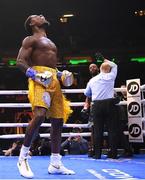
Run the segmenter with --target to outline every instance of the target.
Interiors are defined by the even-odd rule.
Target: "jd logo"
[[[137,82],[133,81],[134,82],[129,83],[127,87],[128,94],[129,92],[132,96],[133,95],[137,94],[139,90],[139,86]]]
[[[141,132],[141,127],[137,124],[131,124],[129,128],[129,133],[132,137],[136,137],[140,136]]]
[[[128,106],[128,112],[132,115],[137,115],[140,111],[140,105],[136,102],[131,102]]]

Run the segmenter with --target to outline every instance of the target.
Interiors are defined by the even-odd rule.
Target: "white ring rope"
[[[22,95],[28,94],[28,90],[0,90],[0,95],[21,95],[24,94]],[[65,93],[83,93],[84,91],[84,89],[62,89],[62,92]],[[118,92],[126,91],[126,88],[114,88],[115,91]],[[145,90],[145,85],[141,85],[143,86],[140,86],[141,90]]]
[[[10,108],[31,108],[31,104],[29,103],[0,103],[0,107],[4,107],[7,108],[5,107]],[[84,106],[84,102],[72,102],[69,104],[73,107],[75,107]],[[122,101],[118,104],[121,105],[125,105],[128,103],[126,101]]]
[[[0,109],[1,107],[10,108],[31,108],[31,104],[29,103],[0,103]],[[84,106],[84,102],[72,102],[69,104],[73,107],[77,107]],[[121,101],[116,105],[127,105],[127,101]],[[140,103],[145,103],[145,99],[144,99],[140,101],[142,102]]]
[[[72,137],[77,136],[90,137],[91,136],[91,132],[86,132],[82,133],[62,133],[62,137]],[[25,136],[25,134],[9,134],[7,135],[0,135],[0,139],[9,139],[24,138]],[[50,134],[46,133],[42,133],[44,134],[40,134],[39,133],[40,137],[45,138],[50,138]],[[108,136],[108,132],[104,132],[104,136]],[[127,135],[128,135],[128,131],[124,131],[124,134]],[[145,130],[143,130],[143,134],[145,134]]]
[[[9,127],[26,127],[30,124],[28,123],[0,123],[0,128],[4,127],[8,128]],[[66,128],[90,128],[89,124],[64,124],[63,127]],[[51,124],[49,123],[43,123],[42,122],[41,127],[51,127]],[[145,117],[143,117],[142,120],[142,122],[145,122]]]
[[[67,137],[82,136],[87,137],[91,136],[91,132],[85,132],[87,133],[83,132],[85,133],[62,133],[62,137]],[[25,136],[25,134],[9,134],[7,135],[0,135],[0,139],[9,139],[24,138]],[[42,133],[44,134],[38,134],[41,136],[39,137],[48,138],[50,137],[50,134],[46,133]]]
[[[0,123],[0,127],[27,127],[29,123]],[[88,124],[64,124],[63,127],[66,128],[88,128]],[[42,122],[41,127],[51,127],[51,124],[49,123],[43,123]]]
[[[0,107],[15,108],[31,108],[31,104],[29,103],[0,103]],[[0,90],[0,95],[20,95],[28,94],[28,90],[10,90],[4,91],[6,90]],[[0,127],[27,127],[28,125],[28,123],[0,123]],[[10,139],[20,138],[24,138],[25,134],[10,134],[8,135],[0,135],[0,139],[7,139],[12,138]],[[79,135],[86,136],[91,136],[91,132],[89,132],[84,133],[62,133],[62,137],[66,137]],[[65,93],[83,93],[84,91],[84,89],[62,89],[62,92]],[[74,127],[89,128],[88,124],[64,124],[63,128],[64,127],[68,128],[70,127]],[[71,106],[84,106],[84,102],[71,102]],[[115,88],[113,89],[117,92],[121,92],[126,91],[126,88]],[[51,127],[51,124],[47,123],[44,123],[40,126],[43,127]],[[127,101],[119,101],[121,102],[117,105],[127,105]],[[47,134],[43,133],[45,134],[40,134],[40,137],[50,137],[50,134]],[[145,91],[145,85],[140,86],[140,87],[142,91]],[[145,99],[144,99],[140,101],[143,103],[145,103]],[[127,135],[129,133],[126,131],[123,133]],[[104,131],[104,135],[106,135],[109,133],[105,132]],[[143,119],[142,117],[142,121],[145,121],[144,117]],[[143,130],[143,134],[145,134],[145,130]]]
[[[0,103],[0,107],[15,108],[31,108],[31,104],[29,103]],[[4,91],[6,90],[0,90],[0,95],[18,95],[22,94],[20,95],[28,94],[28,90],[10,90]],[[62,89],[62,92],[65,93],[83,93],[84,91],[84,89]],[[71,102],[71,104],[70,105],[74,107],[75,105],[75,107],[84,106],[84,102]],[[126,88],[114,88],[115,91],[118,92],[126,91]],[[125,101],[120,101],[119,105],[127,105],[127,102]],[[145,90],[145,85],[140,86],[141,88],[141,90]],[[140,101],[143,103],[145,103],[145,99]]]
[[[140,103],[145,103],[145,99],[144,99],[140,101],[142,102]]]

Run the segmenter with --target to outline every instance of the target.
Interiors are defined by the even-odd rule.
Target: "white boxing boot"
[[[32,172],[28,162],[28,160],[26,157],[25,159],[19,160],[17,163],[18,168],[21,175],[22,176],[26,178],[33,178],[34,176],[33,172]]]
[[[34,176],[33,172],[32,172],[28,162],[28,159],[29,155],[28,157],[29,147],[27,147],[23,145],[22,146],[20,153],[19,159],[17,163],[17,166],[19,170],[20,175],[26,178],[33,178]]]
[[[61,156],[58,154],[54,154],[56,155],[52,154],[50,158],[50,164],[48,168],[48,173],[51,174],[57,174],[72,175],[76,173],[72,170],[68,169],[65,167],[64,166],[61,161]]]

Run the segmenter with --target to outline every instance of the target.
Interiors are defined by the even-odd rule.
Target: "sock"
[[[25,147],[27,146],[22,145],[22,147],[20,151],[19,159],[20,161],[26,158],[28,155],[30,147]]]
[[[60,165],[61,163],[61,158],[62,156],[58,153],[52,153],[50,159],[51,164]]]

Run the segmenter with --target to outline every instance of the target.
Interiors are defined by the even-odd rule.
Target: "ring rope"
[[[87,137],[91,136],[91,132],[86,132],[88,133],[62,133],[62,137],[67,137],[82,136]],[[0,135],[0,139],[11,139],[20,138],[24,138],[25,136],[25,134],[11,134],[7,135]],[[40,134],[39,133],[40,137],[46,138],[49,138],[50,136],[50,134],[46,133],[42,133],[44,134]]]
[[[0,123],[0,128],[4,127],[8,128],[6,127],[26,127],[30,124],[28,123]],[[66,128],[90,128],[89,124],[88,123],[86,124],[63,124],[63,127]],[[41,127],[51,127],[51,124],[49,123],[43,123],[42,122]],[[142,120],[142,122],[145,122],[145,117],[143,117]]]
[[[0,107],[15,108],[31,108],[31,104],[29,103],[0,103]],[[75,107],[84,106],[84,102],[72,102],[69,104],[73,107]],[[125,105],[128,103],[125,101],[120,101],[119,105]],[[144,101],[145,103],[145,100]]]
[[[27,127],[29,124],[30,123],[0,123],[0,127]],[[89,128],[88,124],[64,124],[63,127],[66,128],[75,128],[73,127],[78,128]],[[51,127],[51,124],[49,123],[43,123],[42,122],[41,127]]]
[[[10,108],[31,108],[31,104],[29,103],[0,103],[0,107],[4,107],[7,108],[5,107]],[[69,104],[73,107],[75,107],[84,106],[84,102],[72,102]],[[127,101],[121,101],[116,105],[127,105]],[[145,103],[145,99],[144,99],[140,101],[142,102],[140,103]]]
[[[19,107],[17,108],[27,107],[31,108],[31,104],[29,103],[0,103],[0,107],[7,107],[14,108]],[[12,91],[14,90],[9,90],[7,91],[0,91],[0,95],[13,95],[28,94],[28,90],[20,90]],[[27,127],[28,125],[28,123],[0,123],[0,127]],[[19,138],[24,138],[25,136],[25,134],[10,134],[8,135],[0,135],[0,139]],[[87,136],[91,136],[91,132],[87,133],[62,133],[62,137],[66,137],[73,136],[71,137],[78,135]],[[62,92],[65,93],[83,93],[84,91],[84,89],[62,89]],[[78,127],[89,128],[88,124],[64,124],[63,128],[64,127]],[[71,106],[83,106],[84,104],[84,102],[73,102],[72,101]],[[115,91],[118,92],[126,91],[126,88],[114,88]],[[47,123],[44,123],[40,126],[43,127],[51,127],[51,124]],[[127,101],[119,101],[121,102],[117,105],[126,105],[127,103]],[[40,134],[40,137],[50,137],[50,134]],[[140,86],[141,90],[145,91],[145,85],[141,85],[143,86]],[[145,103],[145,99],[144,99],[140,101],[143,103]],[[124,134],[128,135],[128,131],[125,131]],[[104,132],[104,135],[107,135],[108,133],[109,132]],[[144,117],[143,119],[142,117],[142,121],[145,121]],[[145,134],[145,130],[143,130],[143,134]]]
[[[90,137],[91,136],[91,132],[86,132],[82,133],[62,133],[62,137],[72,137],[77,136]],[[25,136],[25,134],[9,134],[7,135],[0,135],[0,139],[9,139],[24,138]],[[45,138],[49,138],[50,136],[50,134],[48,133],[42,133],[44,134],[40,134],[39,133],[40,137]],[[108,132],[104,132],[103,134],[104,136],[108,136]],[[124,131],[124,134],[127,135],[128,135],[128,131]],[[143,134],[145,135],[145,130],[143,130]]]
[[[24,95],[28,94],[28,90],[5,90],[7,91],[3,90],[0,90],[0,95]],[[65,93],[83,93],[85,89],[62,89],[62,92]],[[115,88],[113,89],[117,92],[126,91],[126,88]]]
[[[20,95],[25,94],[23,95],[28,94],[28,90],[0,90],[0,95],[18,95],[22,94]],[[85,89],[62,89],[62,92],[65,93],[83,93]],[[118,92],[126,91],[126,88],[114,88],[115,91]],[[143,86],[140,86],[141,90],[145,90],[145,85],[141,85]]]

